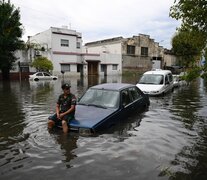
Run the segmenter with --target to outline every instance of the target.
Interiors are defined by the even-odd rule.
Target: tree
[[[199,76],[202,69],[199,65],[200,65],[200,58],[202,55],[202,50],[204,49],[205,41],[205,37],[203,33],[196,32],[191,30],[185,30],[179,29],[175,36],[173,37],[172,42],[172,50],[174,54],[178,57],[180,62],[179,65],[184,66],[187,70],[188,72],[186,76],[185,75],[185,80],[190,81],[191,81]]]
[[[53,70],[53,66],[52,62],[45,57],[39,57],[35,59],[32,63],[32,67],[34,67],[38,70],[36,71],[48,71]]]
[[[188,67],[192,67],[197,61],[201,55],[202,49],[204,48],[205,42],[205,37],[203,33],[201,33],[189,30],[185,30],[179,29],[175,36],[173,37],[172,42],[172,50],[176,56],[181,57],[181,60],[180,65]]]
[[[192,69],[188,69],[188,74],[186,77],[189,82],[199,76],[201,71],[204,71],[204,75],[207,69],[202,67],[198,66],[198,60],[200,60],[203,52],[206,47],[207,41],[207,0],[175,0],[174,4],[170,10],[170,15],[171,17],[182,21],[181,27],[178,29],[178,33],[173,37],[172,42],[172,48],[175,54],[181,57],[182,61],[181,63],[187,67],[189,67]]]
[[[0,69],[2,73],[2,76],[4,80],[9,79],[9,73],[13,66],[13,64],[16,60],[16,57],[14,56],[14,52],[19,49],[23,46],[23,41],[19,39],[22,37],[23,30],[22,25],[20,22],[20,13],[19,9],[15,9],[14,5],[11,4],[10,1],[6,2],[3,0],[4,1],[0,1]]]
[[[170,15],[171,17],[182,21],[182,28],[186,29],[190,29],[198,31],[205,33],[207,33],[207,1],[205,0],[175,0],[175,1],[174,5],[170,8]]]

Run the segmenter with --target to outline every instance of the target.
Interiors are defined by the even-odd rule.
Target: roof
[[[115,90],[119,90],[117,91],[124,89],[122,88],[132,87],[135,85],[124,83],[105,83],[103,84],[96,85],[90,88],[100,89]]]
[[[145,72],[144,74],[163,74],[161,75],[167,74],[172,72],[169,70],[163,70],[157,69],[159,70],[154,70]]]

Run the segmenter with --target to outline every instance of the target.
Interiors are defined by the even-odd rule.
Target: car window
[[[130,93],[132,98],[132,101],[134,101],[142,97],[141,94],[136,87],[130,87],[129,90]]]
[[[50,76],[51,75],[47,73],[43,73],[45,77],[46,76]]]
[[[168,74],[169,78],[169,81],[172,82],[173,81],[173,77],[172,74]]]
[[[169,83],[168,76],[166,74],[165,79],[165,83]]]
[[[123,90],[121,93],[122,101],[122,105],[124,106],[128,105],[131,101],[129,93],[127,90]]]
[[[41,73],[37,73],[36,76],[43,76],[43,74]]]

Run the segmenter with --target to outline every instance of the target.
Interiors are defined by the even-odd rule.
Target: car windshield
[[[163,84],[164,81],[163,80],[164,76],[163,78],[163,75],[155,74],[144,74],[141,78],[139,82],[139,84],[153,84],[158,85]]]
[[[117,108],[119,103],[119,91],[108,90],[102,89],[96,89],[90,88],[92,89],[87,90],[87,92],[83,95],[79,101],[79,105],[80,104],[91,106],[94,106],[106,108]]]

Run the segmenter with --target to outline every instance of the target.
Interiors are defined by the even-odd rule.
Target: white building
[[[28,44],[33,44],[37,47],[33,47],[34,51],[30,51],[30,56],[32,60],[37,56],[41,55],[46,57],[52,61],[54,67],[53,74],[60,75],[63,71],[65,76],[70,75],[107,75],[122,74],[122,70],[121,53],[116,50],[118,45],[120,50],[120,44],[111,44],[107,51],[107,49],[103,47],[100,51],[95,50],[91,50],[91,48],[89,52],[87,48],[82,48],[82,37],[81,33],[74,31],[76,30],[71,30],[66,27],[58,28],[52,27],[45,31],[29,37]]]
[[[122,49],[121,42],[122,44],[120,37],[116,38],[115,38],[98,41],[87,43],[84,48],[85,48],[85,52],[91,54],[96,54],[96,53],[100,54],[100,61],[98,64],[98,70],[100,75],[115,75],[122,74],[122,58],[121,47]]]
[[[29,37],[28,42],[30,44],[36,44],[37,46],[36,50],[35,51],[34,56],[38,56],[41,55],[46,57],[50,60],[52,61],[54,69],[53,70],[53,74],[58,75],[62,73],[66,75],[74,75],[87,74],[86,61],[85,63],[83,59],[82,48],[82,37],[81,33],[74,31],[76,30],[71,30],[66,27],[59,28],[53,27],[52,27],[47,30],[43,32],[37,34],[33,36]],[[45,51],[40,51],[43,49]],[[97,57],[99,57],[98,54]]]

